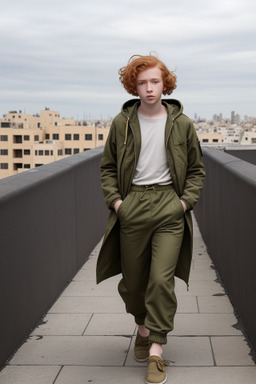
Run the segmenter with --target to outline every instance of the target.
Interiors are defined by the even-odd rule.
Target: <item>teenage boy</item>
[[[171,94],[176,87],[176,76],[168,70],[164,63],[154,56],[132,56],[127,65],[119,70],[120,80],[127,92],[140,98],[131,100],[125,103],[120,114],[114,118],[105,147],[101,164],[101,174],[102,186],[107,206],[111,210],[102,247],[99,256],[97,266],[97,283],[121,272],[123,276],[117,288],[126,306],[127,312],[132,314],[138,327],[134,348],[134,356],[137,361],[148,361],[146,383],[166,383],[167,377],[164,366],[166,362],[162,358],[162,345],[167,343],[167,335],[173,328],[173,321],[177,306],[177,302],[174,290],[174,275],[188,283],[192,254],[192,226],[191,211],[198,199],[205,173],[201,158],[201,152],[196,133],[191,120],[182,113],[183,107],[179,101],[172,99],[162,99],[162,94]]]

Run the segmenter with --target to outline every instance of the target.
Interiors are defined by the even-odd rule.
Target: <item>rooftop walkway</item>
[[[146,365],[135,362],[132,353],[136,330],[132,317],[125,313],[124,306],[117,292],[116,287],[119,277],[112,278],[96,286],[95,281],[95,267],[100,244],[98,244],[83,267],[49,311],[43,320],[0,373],[0,384],[110,384],[137,384],[144,383]],[[168,337],[168,343],[164,348],[164,358],[171,361],[171,366],[167,368],[168,383],[177,384],[186,383],[195,384],[256,384],[256,367],[249,347],[235,316],[229,300],[217,278],[215,271],[195,222],[194,253],[189,292],[182,281],[176,281],[176,291],[179,305],[175,323],[175,330]]]

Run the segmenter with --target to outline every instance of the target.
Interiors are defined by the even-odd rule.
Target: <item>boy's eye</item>
[[[141,81],[137,84],[142,85],[144,84],[144,81]]]

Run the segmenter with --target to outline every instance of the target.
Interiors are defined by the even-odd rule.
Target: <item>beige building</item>
[[[206,144],[204,143],[210,144],[223,143],[223,137],[221,133],[211,133],[205,132],[201,133],[197,132],[198,138],[201,144]]]
[[[14,111],[9,112],[0,119],[0,179],[42,165],[100,146],[104,145],[109,132],[110,122],[99,122],[88,125],[85,122],[61,118],[59,112],[46,109],[36,115],[32,115]]]

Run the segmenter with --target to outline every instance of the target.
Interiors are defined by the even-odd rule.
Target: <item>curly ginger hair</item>
[[[136,88],[136,81],[138,73],[148,69],[157,67],[161,70],[164,87],[163,90],[163,94],[166,95],[166,94],[170,95],[176,87],[177,80],[176,76],[173,72],[169,71],[165,64],[155,56],[151,55],[146,56],[138,55],[134,55],[130,57],[127,65],[119,69],[119,79],[126,91],[134,96],[138,96]]]

